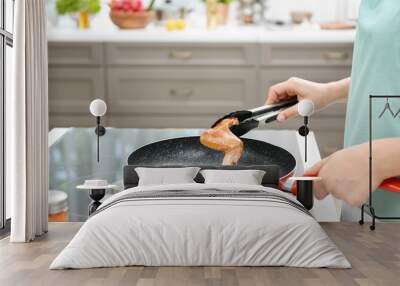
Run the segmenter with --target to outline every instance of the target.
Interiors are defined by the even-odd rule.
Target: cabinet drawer
[[[315,44],[309,45],[304,44],[304,45],[274,45],[262,45],[261,52],[261,59],[262,65],[279,66],[350,66],[352,62],[352,58],[353,50],[352,45],[346,44],[329,44],[319,45]]]
[[[160,44],[154,45],[133,43],[110,43],[106,45],[107,63],[113,65],[223,65],[229,66],[236,65],[250,65],[255,63],[256,59],[256,45],[214,44],[181,44],[177,45],[169,44]]]
[[[87,114],[80,113],[80,114],[61,113],[57,112],[58,113],[51,113],[50,111],[49,116],[49,125],[50,131],[52,128],[63,127],[91,127],[95,126],[95,123],[94,118],[88,111]],[[107,126],[109,126],[107,120],[107,116],[104,116],[101,121],[102,125]]]
[[[99,43],[56,43],[50,42],[48,45],[48,56],[50,65],[56,65],[60,64],[65,65],[99,65],[103,64],[104,60],[103,46]]]
[[[119,128],[187,128],[208,128],[214,123],[216,119],[216,115],[202,115],[188,114],[184,115],[178,114],[153,114],[149,115],[137,114],[119,114],[115,115],[107,115],[107,125]]]
[[[331,131],[319,130],[314,132],[317,140],[318,144],[322,157],[326,157],[339,150],[343,148],[344,137],[344,133],[343,130],[339,131]]]
[[[165,114],[218,114],[253,105],[256,93],[255,88],[256,72],[250,69],[205,69],[155,68],[125,68],[108,68],[108,86],[110,113]]]
[[[105,98],[104,85],[104,70],[100,68],[79,67],[81,68],[49,68],[49,109],[51,113],[82,113],[89,114],[89,105],[92,100],[96,98]]]

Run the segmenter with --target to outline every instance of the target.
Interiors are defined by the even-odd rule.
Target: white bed
[[[108,267],[135,265],[156,266],[277,266],[350,268],[350,264],[326,234],[315,219],[306,211],[301,209],[292,197],[274,189],[260,186],[231,184],[181,184],[177,185],[149,186],[131,188],[113,196],[103,203],[96,214],[89,218],[73,239],[51,264],[50,269]],[[160,193],[160,197],[146,197],[146,192],[153,194]],[[171,192],[176,191],[174,196],[163,196],[162,192]],[[237,193],[241,195],[218,196],[218,192],[230,194]],[[260,197],[254,197],[251,191],[260,193]],[[201,196],[189,195],[197,192],[205,195]]]

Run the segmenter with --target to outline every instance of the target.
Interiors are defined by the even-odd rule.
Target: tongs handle
[[[258,128],[259,127],[261,123],[266,124],[270,123],[276,120],[279,114],[284,108],[279,109],[274,111],[271,111],[268,113],[262,116],[255,118],[250,119],[243,122],[241,122],[237,125],[234,125],[230,127],[231,132],[237,136],[240,137],[254,129]]]
[[[219,119],[210,127],[214,127],[223,120],[227,118],[236,118],[241,122],[242,122],[248,119],[256,117],[286,108],[294,105],[298,103],[297,99],[296,98],[285,101],[282,101],[278,103],[267,105],[261,106],[253,109],[247,110],[243,110],[232,112],[226,115]],[[274,121],[277,118],[275,117]]]
[[[249,110],[252,114],[252,117],[256,117],[270,112],[275,111],[292,106],[298,103],[298,102],[297,98],[279,102],[274,104],[266,105]]]

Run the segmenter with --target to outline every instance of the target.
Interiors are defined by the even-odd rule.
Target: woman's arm
[[[346,100],[349,92],[350,84],[350,77],[338,81],[332,82],[327,84],[329,90],[328,95],[329,97],[330,95],[330,102],[336,102]]]
[[[399,154],[400,144],[400,138],[389,138],[385,139],[374,140],[372,144],[372,154],[373,172],[378,176],[378,180],[381,182],[386,179],[400,175],[400,158]]]
[[[313,101],[316,110],[319,110],[334,102],[342,100],[346,98],[349,90],[350,82],[350,77],[339,81],[324,84],[313,82],[298,78],[293,77],[286,81],[275,85],[270,88],[268,94],[266,104],[273,104],[296,96],[299,100],[308,99]],[[282,122],[297,115],[297,104],[287,109],[280,113],[277,119],[278,121]]]

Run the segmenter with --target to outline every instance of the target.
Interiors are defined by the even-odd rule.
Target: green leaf
[[[147,11],[151,11],[152,10],[155,3],[155,0],[151,0],[151,1],[147,8]]]
[[[90,14],[95,14],[101,11],[101,5],[100,0],[86,0],[85,10]]]
[[[98,13],[101,9],[101,0],[57,0],[56,3],[56,8],[57,12],[59,15],[63,15],[69,13],[75,13],[81,11],[86,11],[90,14],[94,14]]]
[[[218,0],[218,3],[225,4],[227,5],[231,3],[232,2],[234,1],[232,0]]]
[[[56,8],[57,12],[59,15],[63,15],[67,13],[72,13],[77,12],[80,10],[81,6],[81,0],[57,0],[56,3]]]

